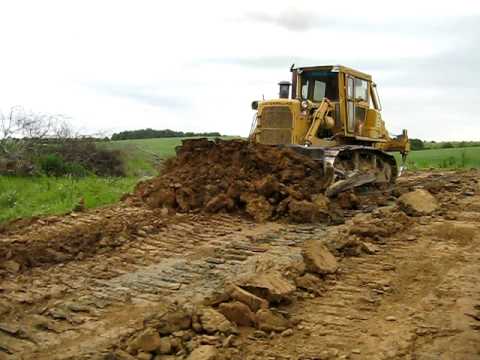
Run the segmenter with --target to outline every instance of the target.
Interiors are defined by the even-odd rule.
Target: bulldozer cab
[[[292,98],[303,101],[307,100],[312,102],[314,106],[321,103],[324,98],[328,99],[332,104],[335,110],[331,116],[335,121],[335,127],[334,132],[338,133],[341,132],[343,136],[352,137],[377,137],[367,130],[368,126],[367,121],[370,116],[370,123],[380,118],[380,107],[375,85],[373,84],[370,76],[355,70],[342,66],[320,66],[316,67],[311,67],[292,69],[293,74],[292,79],[293,86],[292,93]]]

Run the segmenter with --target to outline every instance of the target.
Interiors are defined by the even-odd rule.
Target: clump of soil
[[[183,145],[177,148],[177,156],[166,163],[162,174],[156,178],[139,184],[135,191],[136,197],[154,208],[169,208],[179,212],[200,211],[213,213],[225,211],[247,213],[258,221],[263,221],[285,217],[298,222],[309,222],[329,219],[329,201],[322,195],[327,185],[323,167],[320,162],[289,149],[251,143],[241,140],[223,140],[194,139],[183,141]]]

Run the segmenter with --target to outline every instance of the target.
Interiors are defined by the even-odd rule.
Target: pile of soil
[[[213,213],[225,211],[247,213],[258,221],[262,221],[287,217],[291,220],[299,222],[329,220],[329,200],[322,194],[327,186],[323,168],[318,161],[289,149],[250,143],[243,140],[224,140],[192,139],[183,141],[182,145],[177,148],[177,156],[166,163],[160,176],[139,184],[135,190],[135,198],[140,199],[153,208],[166,208],[181,212],[198,211]]]

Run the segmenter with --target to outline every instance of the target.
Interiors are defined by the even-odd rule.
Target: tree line
[[[470,147],[480,147],[480,141],[448,141],[444,142],[428,141],[421,140],[421,139],[414,138],[410,140],[411,150],[415,150],[438,149],[457,148]]]
[[[140,139],[161,138],[184,137],[219,137],[222,135],[218,132],[203,132],[199,133],[191,132],[186,132],[170,130],[171,129],[158,130],[147,128],[148,129],[143,129],[127,131],[123,131],[112,135],[111,140],[119,140]]]

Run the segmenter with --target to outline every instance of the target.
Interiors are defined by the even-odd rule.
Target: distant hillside
[[[196,137],[200,136],[209,137],[219,137],[222,135],[217,132],[207,132],[201,133],[189,132],[175,131],[168,129],[160,130],[156,130],[148,128],[147,129],[143,129],[127,131],[123,131],[118,133],[114,133],[111,138],[113,140],[122,140],[141,139],[164,138],[187,137]]]

